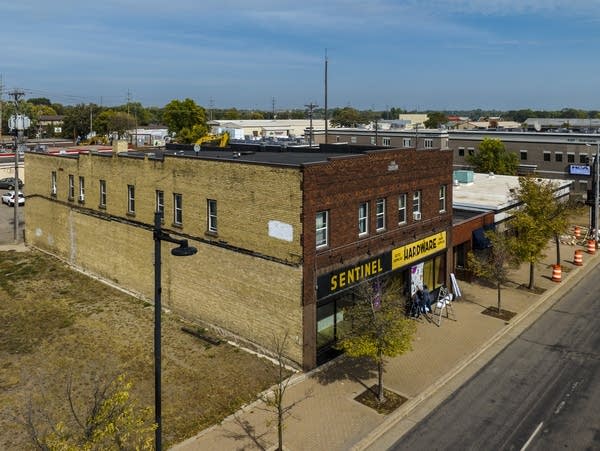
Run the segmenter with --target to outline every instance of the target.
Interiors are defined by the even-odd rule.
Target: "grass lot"
[[[0,251],[0,449],[32,449],[26,430],[14,420],[23,416],[29,403],[47,414],[52,423],[64,420],[68,409],[66,395],[67,379],[72,377],[75,394],[82,400],[95,388],[97,382],[124,372],[134,384],[132,393],[138,406],[154,407],[153,342],[153,308],[140,301],[71,269],[63,263],[44,254],[33,251],[22,253]],[[276,383],[276,370],[269,362],[226,344],[210,346],[181,330],[182,322],[173,315],[163,314],[162,329],[162,391],[163,438],[165,445],[174,444],[219,421],[239,408],[242,404],[252,401],[257,393]]]

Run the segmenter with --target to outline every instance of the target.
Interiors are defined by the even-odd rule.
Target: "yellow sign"
[[[441,232],[404,246],[392,250],[392,271],[415,261],[419,260],[427,256],[438,252],[446,248],[446,231]]]

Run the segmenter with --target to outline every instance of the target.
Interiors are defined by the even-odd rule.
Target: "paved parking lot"
[[[7,244],[14,243],[14,208],[0,203],[0,244]],[[18,209],[18,224],[19,228],[17,238],[18,236],[18,242],[23,242],[24,214],[24,207],[20,206]],[[5,191],[0,190],[0,195],[4,193]]]

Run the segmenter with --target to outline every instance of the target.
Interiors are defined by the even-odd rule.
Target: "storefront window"
[[[330,302],[317,306],[317,350],[334,341],[335,335],[335,302]]]

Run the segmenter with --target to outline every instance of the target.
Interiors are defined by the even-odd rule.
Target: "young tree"
[[[348,106],[343,108],[334,110],[330,122],[332,127],[355,127],[361,124],[367,123],[369,120],[357,110]]]
[[[508,282],[508,278],[509,270],[518,267],[520,262],[514,251],[515,239],[503,233],[491,230],[486,232],[486,237],[490,240],[491,246],[479,255],[469,251],[467,266],[476,276],[481,277],[496,285],[497,293],[497,304],[498,314],[501,314],[501,294],[502,286]]]
[[[139,410],[130,398],[132,384],[122,374],[115,379],[96,385],[93,394],[85,401],[75,398],[70,378],[67,385],[67,396],[68,406],[71,416],[56,424],[41,425],[37,422],[31,404],[24,422],[33,443],[38,449],[46,451],[72,451],[79,450],[90,451],[103,450],[116,451],[125,449],[148,450],[153,449],[154,430],[156,426],[150,420],[152,412],[149,408]],[[53,421],[45,414],[38,410],[38,416],[44,416],[47,422]]]
[[[532,176],[519,177],[519,188],[514,192],[513,197],[521,206],[510,223],[516,232],[518,240],[515,245],[515,250],[522,260],[530,263],[530,270],[529,289],[533,289],[534,283],[534,266],[543,256],[543,251],[549,239],[554,238],[557,245],[557,264],[560,264],[560,257],[558,241],[557,237],[568,229],[568,217],[572,210],[570,204],[555,197],[556,184],[551,180],[538,179]]]
[[[480,144],[477,151],[472,155],[467,156],[467,162],[474,166],[476,172],[492,172],[497,174],[514,175],[517,173],[518,161],[516,154],[507,152],[503,143],[500,139],[484,138]]]
[[[395,283],[389,282],[385,284],[377,282],[364,282],[356,288],[356,303],[344,311],[344,320],[348,322],[349,328],[346,334],[338,343],[338,347],[352,357],[367,357],[376,363],[378,376],[378,403],[385,402],[383,375],[384,366],[386,358],[400,355],[411,349],[411,344],[416,328],[415,323],[406,317],[401,287]]]

